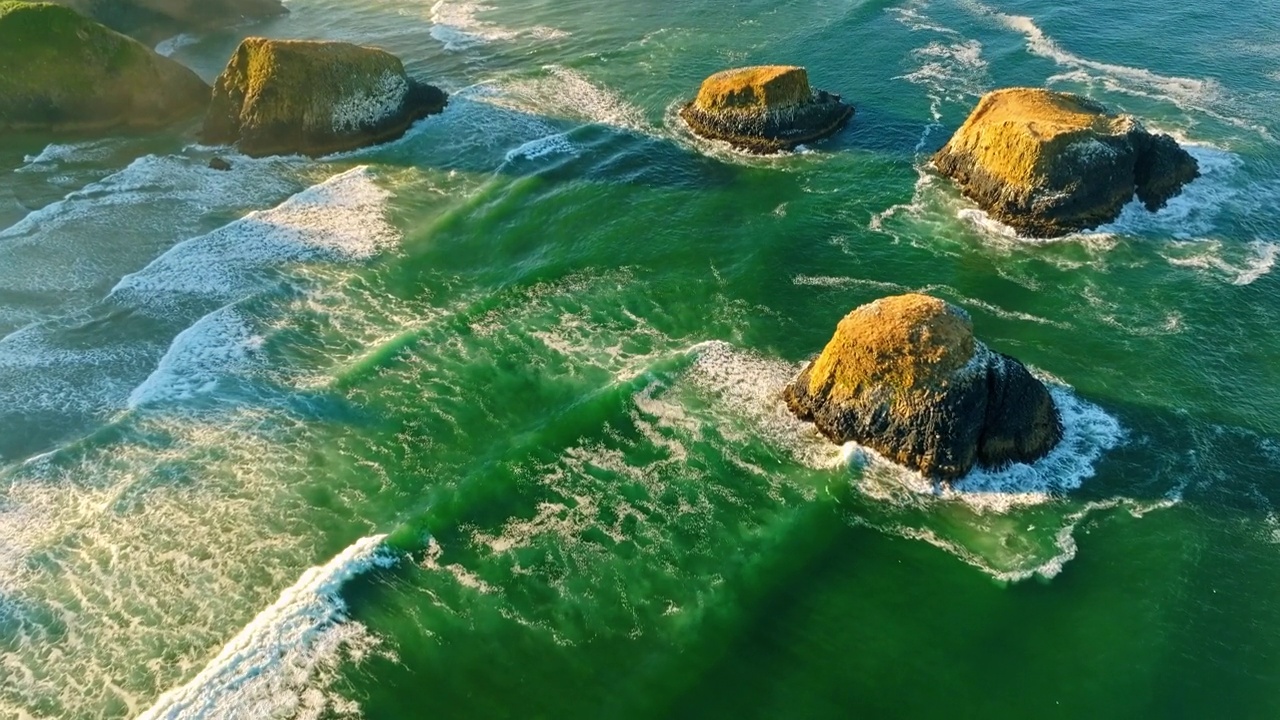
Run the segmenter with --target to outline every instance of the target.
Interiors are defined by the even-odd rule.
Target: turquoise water
[[[453,95],[450,107],[392,144],[333,157],[252,159],[193,144],[191,132],[70,142],[28,136],[0,138],[0,718],[481,718],[1210,717],[1275,718],[1280,712],[1280,273],[1280,143],[1280,28],[1272,7],[1214,1],[1183,9],[1144,0],[1064,5],[1037,0],[792,3],[445,2],[296,0],[282,20],[167,43],[163,49],[211,79],[244,34],[345,39],[385,47]],[[788,416],[777,393],[850,309],[879,295],[923,289],[967,308],[982,339],[1049,379],[1067,420],[1068,441],[1040,464],[973,476],[947,493],[850,448],[834,447]],[[1186,142],[1205,174],[1158,215],[1130,207],[1115,225],[1052,242],[1024,241],[989,221],[924,165],[986,90],[1013,84],[1084,92]],[[711,71],[763,61],[806,64],[816,84],[853,100],[858,116],[838,137],[787,156],[751,159],[689,137],[673,111]],[[204,167],[214,153],[233,161],[230,174]]]

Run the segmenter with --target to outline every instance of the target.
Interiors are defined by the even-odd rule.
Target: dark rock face
[[[840,96],[811,89],[805,69],[791,66],[761,66],[722,71],[704,81],[697,97],[680,110],[681,116],[694,132],[703,137],[725,141],[741,149],[759,153],[773,153],[827,137],[839,131],[854,114],[854,108],[841,100]]]
[[[213,157],[208,164],[208,168],[219,171],[229,171],[232,167],[228,161],[220,157]]]
[[[193,71],[148,49],[140,43],[88,19],[67,8],[47,3],[0,2],[0,130],[80,133],[128,128],[157,128],[196,117],[209,103],[209,88]]]
[[[131,36],[151,45],[181,33],[204,32],[219,28],[232,26],[244,21],[281,15],[289,12],[279,0],[54,0],[114,30]]]
[[[1159,209],[1187,183],[1199,176],[1197,162],[1168,135],[1152,135],[1131,117],[1109,114],[1104,107],[1082,97],[1038,89],[1015,88],[995,91],[985,96],[961,128],[933,158],[934,167],[957,182],[964,193],[995,218],[1032,237],[1054,237],[1114,221],[1136,194],[1151,212]]]
[[[211,144],[236,143],[242,152],[252,156],[299,153],[315,156],[376,144],[399,137],[418,119],[444,110],[448,97],[439,89],[407,77],[400,60],[381,50],[337,42],[285,41],[250,38],[242,42],[214,86],[213,99],[204,123],[202,139]]]
[[[991,351],[974,339],[970,319],[962,310],[935,298],[921,295],[887,297],[856,309],[843,319],[828,346],[783,392],[791,412],[815,425],[825,436],[837,443],[853,441],[873,449],[893,461],[940,481],[958,480],[976,465],[995,468],[1016,462],[1031,462],[1047,454],[1062,438],[1061,418],[1046,387],[1013,358]]]

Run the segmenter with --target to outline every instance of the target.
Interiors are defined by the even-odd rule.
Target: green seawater
[[[322,159],[248,157],[195,144],[193,130],[77,141],[19,135],[0,140],[0,718],[1276,718],[1280,713],[1280,228],[1280,24],[1270,4],[996,0],[737,2],[294,0],[289,16],[162,47],[211,80],[244,35],[332,38],[382,46],[452,95],[450,107],[391,144]],[[831,445],[788,415],[777,394],[850,309],[880,296],[924,290],[967,308],[983,341],[1026,362],[1051,383],[1067,422],[1067,442],[1038,465],[978,474],[945,493],[856,450]],[[1203,176],[1157,215],[1131,206],[1114,225],[1051,242],[1022,240],[984,218],[926,163],[987,90],[1017,84],[1085,93],[1180,139],[1199,160]],[[716,69],[754,63],[795,63],[858,107],[853,123],[835,138],[777,157],[747,157],[688,136],[673,112]],[[232,161],[230,173],[205,167],[214,154]]]

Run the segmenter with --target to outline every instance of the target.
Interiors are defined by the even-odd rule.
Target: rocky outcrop
[[[791,412],[814,425],[834,443],[857,442],[896,462],[937,480],[954,481],[975,466],[998,467],[1015,462],[1031,462],[1043,456],[1060,441],[1064,429],[1049,391],[1018,361],[989,349],[974,338],[971,320],[963,310],[931,296],[912,294],[883,298],[855,309],[842,320],[828,345],[783,392]]]
[[[67,8],[47,3],[0,2],[0,131],[81,132],[125,127],[154,128],[197,116],[209,102],[209,88],[192,70],[158,55],[140,43],[88,19]]]
[[[1196,160],[1167,135],[1148,133],[1133,117],[1111,114],[1102,106],[1079,96],[1040,89],[1015,88],[995,91],[985,95],[964,124],[932,160],[937,169],[957,182],[964,193],[992,216],[1022,233],[1034,237],[1054,237],[1114,221],[1136,194],[1150,212],[1158,210],[1186,184],[1200,175]]]
[[[277,16],[288,12],[279,0],[54,0],[103,25],[152,45],[166,38],[183,33],[197,33],[234,25],[248,20]]]
[[[254,156],[301,153],[314,156],[372,145],[401,136],[415,120],[443,110],[447,102],[445,92],[407,77],[400,59],[381,50],[337,42],[285,41],[250,38],[243,41],[216,82],[203,133],[203,141],[214,144],[236,143],[242,152]]]
[[[854,108],[841,100],[840,96],[810,89],[807,72],[804,68],[791,66],[761,66],[726,70],[711,76],[704,81],[696,98],[681,109],[680,115],[695,133],[706,138],[725,141],[741,149],[759,153],[773,153],[827,137],[839,131],[854,113]]]

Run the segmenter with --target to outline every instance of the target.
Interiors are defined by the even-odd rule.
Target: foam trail
[[[356,638],[350,632],[346,605],[339,594],[345,582],[374,568],[387,568],[399,560],[383,547],[384,535],[361,538],[325,565],[308,569],[294,585],[284,590],[277,601],[254,618],[204,669],[185,685],[165,693],[136,720],[198,720],[234,717],[293,717],[304,704],[315,701],[305,696],[320,666]]]
[[[543,41],[562,39],[570,35],[566,31],[544,26],[536,26],[522,30],[509,29],[478,18],[479,13],[494,9],[490,6],[471,1],[457,3],[450,0],[440,0],[432,6],[429,17],[433,25],[430,30],[431,36],[443,44],[447,51],[459,51],[495,42],[510,41],[525,37]]]
[[[505,161],[509,163],[520,159],[529,160],[535,160],[556,154],[576,154],[576,148],[564,133],[559,133],[527,142],[508,152],[505,157]]]
[[[198,39],[197,37],[186,33],[183,33],[159,42],[155,47],[155,52],[160,55],[167,57],[172,56],[177,50],[195,43]]]
[[[924,197],[937,176],[927,170],[928,159],[924,154],[934,133],[942,128],[943,107],[948,103],[966,105],[984,92],[989,83],[988,63],[982,56],[983,45],[975,40],[946,42],[935,41],[912,51],[911,55],[919,64],[913,71],[897,78],[923,88],[930,102],[930,120],[923,129],[913,151],[916,157],[915,168],[917,175],[911,201],[904,204],[896,204],[874,215],[867,226],[870,230],[885,232],[884,223],[900,214],[918,218],[925,210]],[[899,21],[916,30],[917,15],[898,17]]]
[[[29,323],[82,310],[101,300],[101,288],[147,264],[179,241],[209,230],[212,218],[238,216],[268,199],[273,204],[298,189],[296,176],[302,168],[296,159],[235,159],[235,172],[211,171],[199,154],[140,157],[118,172],[91,183],[57,201],[26,214],[20,221],[0,232],[0,292],[13,293],[8,313],[15,321]],[[60,168],[66,163],[77,163],[83,154],[113,153],[112,145],[48,146],[28,168]],[[127,242],[100,243],[102,236],[117,237],[123,228],[128,228]],[[7,323],[3,329],[16,329],[15,325]]]
[[[960,5],[981,17],[989,17],[1026,38],[1027,48],[1032,53],[1079,72],[1081,76],[1065,76],[1053,79],[1100,80],[1107,89],[1136,96],[1166,100],[1183,109],[1194,110],[1235,126],[1254,131],[1266,138],[1271,139],[1270,131],[1261,124],[1222,113],[1214,109],[1213,105],[1222,105],[1226,100],[1222,86],[1216,80],[1162,75],[1147,69],[1097,61],[1082,57],[1064,49],[1038,26],[1031,17],[1004,13],[976,0],[960,0]],[[1101,73],[1101,78],[1090,77],[1086,71]]]
[[[25,166],[15,169],[15,172],[28,172],[34,169],[41,169],[56,165],[73,162],[93,162],[101,160],[109,156],[116,143],[109,140],[96,140],[92,141],[69,143],[52,143],[47,146],[37,155],[24,155]]]
[[[176,293],[235,300],[259,281],[254,271],[285,262],[320,259],[363,260],[394,243],[398,236],[382,214],[390,193],[375,183],[369,167],[360,165],[299,193],[273,209],[256,212],[204,236],[178,244],[138,272],[126,276],[111,290],[114,297],[137,295],[144,304],[163,304],[163,295]]]
[[[1225,277],[1233,285],[1249,285],[1272,271],[1280,254],[1280,243],[1260,241],[1255,241],[1245,246],[1251,255],[1234,262],[1224,257],[1227,250],[1219,239],[1199,242],[1174,243],[1168,251],[1161,253],[1171,265],[1195,268]],[[1200,251],[1182,255],[1176,253],[1184,249],[1196,249]]]
[[[249,364],[252,354],[261,346],[262,338],[251,331],[243,317],[228,306],[206,316],[178,335],[151,375],[130,394],[126,405],[131,408],[162,402],[186,400],[211,390],[221,376],[243,369]]]
[[[1235,181],[1245,162],[1239,155],[1211,146],[1186,142],[1184,138],[1178,138],[1179,142],[1197,160],[1201,176],[1184,187],[1180,193],[1169,200],[1165,207],[1154,213],[1149,212],[1136,198],[1126,205],[1114,222],[1098,228],[1098,232],[1131,234],[1138,233],[1150,233],[1158,236],[1185,239],[1212,233],[1222,211],[1240,197],[1244,188]]]
[[[641,109],[627,101],[611,89],[598,85],[581,72],[556,65],[549,65],[542,68],[545,74],[540,77],[503,82],[494,86],[495,91],[488,96],[494,105],[532,115],[558,117],[607,125],[643,133],[652,133],[652,128]]]

